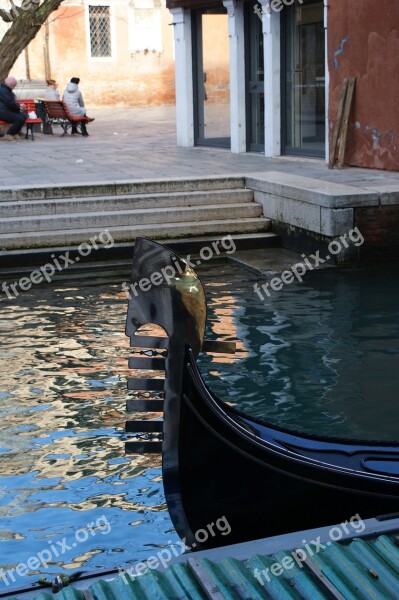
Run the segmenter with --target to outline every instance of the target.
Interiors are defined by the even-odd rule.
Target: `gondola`
[[[164,377],[131,377],[127,387],[137,396],[127,402],[128,411],[163,411],[163,423],[159,420],[127,421],[126,430],[138,436],[125,444],[128,452],[162,451],[163,482],[169,513],[178,534],[191,549],[205,549],[348,521],[355,514],[363,519],[399,512],[399,442],[360,441],[301,434],[245,415],[216,397],[204,382],[196,361],[200,351],[231,351],[230,345],[205,340],[206,304],[204,289],[192,266],[170,249],[155,242],[143,238],[136,241],[126,329],[134,352],[129,362],[131,369],[165,371]],[[147,324],[157,324],[166,335],[146,336],[142,326]],[[230,531],[222,530],[219,523],[228,523]]]

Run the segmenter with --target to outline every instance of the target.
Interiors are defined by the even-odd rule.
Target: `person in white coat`
[[[44,99],[51,101],[59,101],[60,99],[60,94],[57,88],[58,88],[57,82],[53,79],[49,79],[48,81],[47,79],[47,88],[44,93]]]
[[[79,89],[78,85],[81,79],[78,78],[72,78],[68,84],[62,98],[67,106],[69,111],[72,116],[79,117],[86,116],[86,108],[84,104],[83,96]],[[87,136],[89,135],[86,128],[86,125],[83,121],[81,124],[82,131],[82,135]],[[73,124],[72,129],[72,134],[77,133],[77,126]],[[90,119],[91,122],[95,119]]]

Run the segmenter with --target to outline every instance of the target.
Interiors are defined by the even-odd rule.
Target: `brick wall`
[[[370,260],[384,258],[398,259],[399,255],[399,205],[392,206],[380,206],[355,209],[355,226],[357,226],[365,239],[365,244],[360,247],[360,258]]]

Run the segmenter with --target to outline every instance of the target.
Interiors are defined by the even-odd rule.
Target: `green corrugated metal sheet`
[[[332,598],[350,600],[382,600],[399,599],[399,539],[396,534],[381,536],[366,540],[354,539],[347,543],[329,543],[311,556],[307,550],[307,561],[302,564],[294,556],[293,552],[280,552],[271,556],[255,555],[245,562],[229,557],[217,563],[207,559],[196,560],[195,554],[188,555],[186,562],[170,566],[165,572],[151,571],[134,579],[119,576],[111,581],[98,581],[90,586],[86,592],[69,587],[56,594],[42,593],[36,596],[35,600],[149,600],[201,600],[208,599],[255,600],[267,598],[274,600],[288,600],[297,599],[326,600]],[[20,600],[14,597],[9,600]]]

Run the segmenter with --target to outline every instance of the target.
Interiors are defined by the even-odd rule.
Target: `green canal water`
[[[0,569],[0,590],[23,586],[45,576],[50,578],[59,573],[128,566],[178,541],[166,511],[158,456],[128,457],[124,456],[124,434],[128,345],[124,330],[127,301],[120,283],[129,279],[129,266],[122,265],[116,269],[64,275],[47,287],[37,286],[13,300],[0,297]],[[289,286],[263,303],[252,289],[255,282],[262,283],[256,275],[230,263],[207,264],[200,270],[208,298],[208,337],[239,341],[235,357],[201,355],[200,366],[210,387],[220,397],[249,414],[298,431],[362,439],[399,440],[399,272],[398,268],[309,273],[303,284]],[[21,575],[12,570],[22,563],[32,565]],[[37,558],[50,556],[46,565],[37,566]]]

